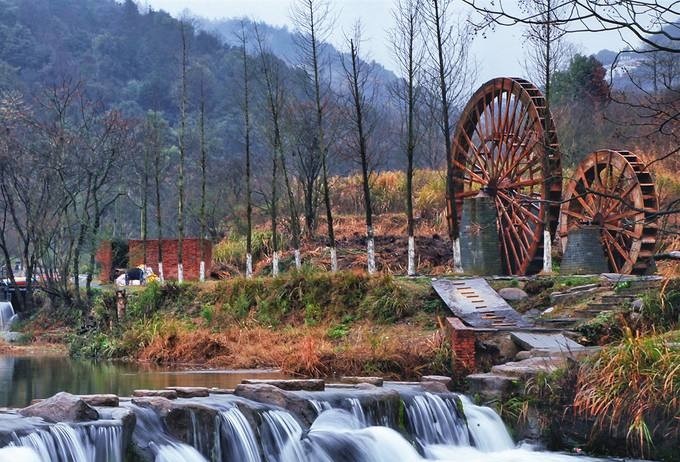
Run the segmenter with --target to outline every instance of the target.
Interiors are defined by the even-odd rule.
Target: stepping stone
[[[283,390],[290,391],[324,391],[325,387],[325,382],[321,379],[291,379],[287,380],[283,379],[245,379],[240,383],[251,385],[260,385],[264,384],[268,385],[272,385]]]
[[[92,395],[80,395],[80,398],[90,406],[99,407],[119,407],[119,397],[114,394],[94,394]]]
[[[168,399],[175,399],[179,396],[175,390],[153,390],[139,389],[132,392],[132,397],[160,397]]]
[[[340,380],[341,383],[350,384],[356,384],[367,383],[379,387],[383,386],[383,377],[371,377],[369,376],[365,377],[355,376],[343,376]]]
[[[549,334],[522,332],[511,332],[511,338],[517,345],[526,350],[540,350],[556,352],[577,350],[585,348],[581,345],[566,337],[562,334]]]
[[[166,390],[173,390],[177,393],[177,397],[182,398],[205,397],[209,396],[209,390],[205,387],[165,387]]]

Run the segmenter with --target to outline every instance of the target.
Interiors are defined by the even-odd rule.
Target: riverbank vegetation
[[[369,277],[362,272],[327,273],[311,271],[287,273],[277,278],[239,278],[204,284],[153,284],[128,294],[126,318],[117,321],[115,294],[107,292],[99,293],[91,314],[65,326],[70,333],[65,338],[73,355],[100,359],[123,358],[160,363],[200,364],[209,367],[242,368],[279,368],[286,373],[322,377],[337,375],[375,375],[403,379],[415,378],[424,374],[450,374],[451,352],[436,320],[443,311],[427,280],[401,279],[390,276]],[[39,323],[25,325],[28,337],[40,338]]]
[[[625,309],[608,317],[605,324],[598,318],[593,322],[606,330],[609,341],[595,354],[579,361],[570,361],[566,367],[549,374],[540,374],[528,380],[523,390],[497,404],[505,420],[511,424],[519,434],[527,434],[532,428],[547,437],[550,446],[557,449],[578,447],[595,453],[628,456],[675,462],[680,460],[677,449],[680,445],[680,283],[675,280],[666,283],[661,289],[647,292],[642,298],[643,304],[640,310]]]

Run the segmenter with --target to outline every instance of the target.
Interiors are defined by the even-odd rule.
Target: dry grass
[[[624,340],[619,344],[605,348],[594,358],[583,364],[579,371],[574,407],[577,414],[595,420],[594,431],[614,435],[625,435],[632,451],[643,458],[653,455],[653,447],[660,442],[680,442],[680,350],[676,344],[680,339],[680,332],[676,331],[668,334],[644,336],[627,329]]]
[[[291,327],[276,330],[259,327],[231,328],[218,332],[202,329],[159,335],[147,346],[139,352],[138,359],[160,363],[198,363],[213,367],[244,368],[278,368],[289,374],[316,377],[344,375],[378,374],[388,377],[406,379],[430,373],[444,373],[449,353],[446,342],[439,333],[420,329],[408,325],[376,326],[368,322],[354,325],[340,340],[328,336],[333,326]]]

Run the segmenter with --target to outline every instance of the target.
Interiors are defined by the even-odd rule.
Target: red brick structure
[[[200,273],[200,247],[202,242],[205,252],[205,273],[207,278],[210,274],[212,259],[212,243],[207,240],[202,240],[195,238],[184,238],[183,243],[184,280],[198,280]],[[177,279],[178,249],[178,239],[162,239],[162,245],[164,278],[169,279]],[[113,251],[111,241],[104,241],[98,250],[96,259],[100,266],[99,277],[101,281],[107,282],[111,280]],[[134,267],[144,263],[143,240],[128,240],[128,267]],[[151,267],[156,274],[158,274],[158,240],[146,240],[146,255],[147,265]]]
[[[106,283],[112,280],[113,250],[111,241],[103,241],[100,245],[95,256],[95,260],[99,265],[99,280]]]
[[[193,238],[185,238],[183,241],[183,258],[184,280],[198,280],[200,272],[200,247],[202,241],[205,252],[205,273],[207,278],[210,273],[212,258],[212,245],[210,241]],[[177,279],[178,250],[179,246],[177,239],[162,239],[163,268],[165,279]],[[140,265],[144,263],[143,240],[129,240],[129,266],[131,267]],[[151,267],[156,274],[158,274],[158,247],[157,240],[147,240],[146,253],[147,265]]]
[[[476,367],[476,351],[475,347],[476,337],[474,329],[465,325],[459,318],[453,317],[447,318],[447,327],[452,349],[454,356],[454,370],[461,369],[466,372],[474,372]]]

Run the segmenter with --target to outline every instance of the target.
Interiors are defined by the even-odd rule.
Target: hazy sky
[[[391,10],[394,0],[330,0],[338,16],[338,27],[331,41],[342,48],[343,31],[348,31],[358,18],[362,21],[366,42],[365,48],[372,58],[389,68],[394,68],[386,30],[393,26]],[[289,12],[290,0],[142,0],[154,8],[165,10],[174,15],[186,9],[198,15],[210,18],[225,18],[247,16],[279,26],[290,25]],[[481,82],[497,76],[520,76],[524,74],[521,62],[524,54],[522,32],[519,27],[501,29],[488,33],[487,38],[477,37],[473,46],[473,54],[480,67],[477,79]],[[604,48],[618,49],[623,46],[617,35],[611,34],[590,34],[570,37],[580,51],[586,53],[594,53]]]

